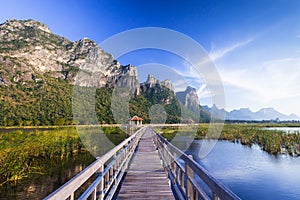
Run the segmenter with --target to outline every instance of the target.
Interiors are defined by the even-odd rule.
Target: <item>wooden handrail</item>
[[[239,200],[240,198],[220,182],[216,179],[205,169],[196,162],[189,156],[170,143],[164,138],[159,134],[153,130],[154,134],[154,141],[158,149],[160,155],[164,163],[164,165],[173,186],[174,190],[177,194],[178,199],[211,199],[218,200],[222,199],[227,200]],[[195,176],[199,177],[202,181],[211,191],[205,191],[200,183],[195,178]]]
[[[94,199],[99,198],[104,200],[104,196],[108,195],[108,191],[112,189],[113,183],[120,182],[126,166],[131,158],[132,155],[143,133],[145,128],[141,128],[143,129],[138,130],[135,134],[128,138],[105,154],[99,158],[86,168],[62,186],[52,193],[45,198],[47,200],[51,200],[60,199],[58,200],[68,199],[74,200],[74,193],[89,179],[96,173],[100,174],[88,189],[82,194],[81,199],[85,199],[84,197],[88,197],[93,193]],[[112,160],[106,166],[105,168],[105,164],[110,160]],[[98,187],[98,191],[94,188]],[[89,190],[93,190],[92,192]]]
[[[162,161],[164,167],[167,172],[176,199],[185,200],[211,199],[218,200],[222,199],[229,200],[239,200],[240,198],[216,179],[206,170],[190,157],[169,142],[150,127],[152,130],[153,136],[153,140],[156,146]],[[74,193],[88,180],[95,174],[97,173],[97,177],[81,195],[79,198],[80,200],[89,199],[112,199],[121,183],[121,181],[128,166],[134,152],[141,138],[147,127],[144,127],[136,132],[136,133],[121,143],[104,155],[98,159],[85,169],[54,192],[44,199],[50,200],[57,199],[74,199]],[[210,191],[206,191],[196,178],[200,178],[202,183],[203,182]]]

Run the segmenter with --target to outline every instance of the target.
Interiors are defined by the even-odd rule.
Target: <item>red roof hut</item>
[[[142,125],[142,123],[143,119],[137,116],[135,116],[131,118],[130,122],[131,126],[133,124],[138,125]]]

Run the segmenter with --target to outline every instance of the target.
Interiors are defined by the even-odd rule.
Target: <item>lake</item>
[[[243,199],[276,199],[287,200],[300,199],[300,157],[291,157],[287,155],[274,156],[263,151],[256,145],[250,147],[239,144],[226,141],[218,141],[214,149],[203,159],[199,159],[198,154],[202,141],[198,140],[192,144],[188,152],[193,155],[195,160],[208,170],[212,175],[218,179],[240,197]]]
[[[300,127],[269,127],[265,128],[261,128],[264,130],[272,130],[279,131],[287,133],[300,133]]]
[[[72,178],[86,167],[96,159],[86,151],[86,153],[82,153],[73,158],[71,157],[66,160],[63,160],[59,162],[50,161],[46,161],[48,166],[47,173],[40,175],[31,175],[29,179],[23,180],[19,182],[15,185],[7,185],[0,187],[0,200],[14,199],[33,200],[43,199],[46,196],[61,186],[66,182]]]
[[[202,141],[197,139],[191,146],[188,153],[194,155],[195,160],[207,169],[212,175],[218,179],[235,193],[243,199],[295,199],[300,199],[300,157],[291,157],[287,155],[274,156],[262,151],[256,144],[250,147],[239,144],[226,141],[218,141],[214,149],[203,159],[197,158]],[[60,167],[49,165],[49,173],[37,178],[24,181],[13,187],[0,187],[0,199],[41,199],[50,193],[83,169],[95,159],[90,154],[83,154],[77,158],[67,160],[67,165],[62,164]],[[110,134],[111,139],[116,140],[122,140],[125,138],[114,134]]]
[[[62,185],[81,171],[95,160],[94,156],[81,147],[82,146],[80,142],[76,127],[49,127],[34,128],[0,128],[0,186],[0,199],[42,199]],[[116,145],[129,136],[115,127],[104,127],[102,132],[105,132],[107,137],[102,137],[112,143],[107,143],[94,151],[98,155],[104,151],[108,151],[110,146]],[[92,143],[102,142],[96,139],[101,134],[98,127],[90,127],[80,127],[85,134],[85,143],[90,144],[87,139],[92,138]],[[22,177],[17,181],[4,184],[9,177],[15,177],[10,174],[17,174],[17,177]],[[25,168],[26,165],[31,167]],[[83,136],[80,139],[83,140]]]

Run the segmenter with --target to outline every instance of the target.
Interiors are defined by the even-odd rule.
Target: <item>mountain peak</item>
[[[148,74],[147,81],[146,79],[146,84],[150,84],[149,85],[150,88],[156,86],[154,85],[159,84],[159,80],[155,78],[152,74]]]
[[[199,111],[199,105],[200,105],[198,96],[196,92],[196,89],[191,87],[192,86],[188,86],[185,90],[186,91],[178,92],[177,91],[176,96],[181,103],[191,110],[196,112]]]
[[[241,108],[238,110],[242,111],[247,112],[253,112],[249,109],[251,108]]]
[[[159,87],[163,86],[173,91],[173,85],[172,85],[170,80],[168,79],[167,79],[163,81],[161,81],[156,78],[151,74],[149,74],[145,83],[145,84],[150,85],[147,87],[151,88],[157,86],[161,86]]]
[[[263,108],[258,111],[277,111],[275,109],[271,107],[266,107],[268,108]]]
[[[196,89],[190,86],[187,86],[186,90],[184,91],[188,93],[191,92],[195,92],[196,94]]]
[[[277,119],[284,120],[298,120],[300,119],[298,115],[293,114],[289,115],[285,115],[279,112],[273,108],[272,107],[268,107],[266,108],[261,108],[259,111],[255,112],[251,111],[249,108],[245,108],[235,109],[229,112],[226,111],[226,119],[229,120],[273,120],[279,118]],[[204,108],[215,117],[219,115],[214,114],[219,112],[220,108],[219,110],[214,104],[211,108],[207,107]]]
[[[125,87],[133,89],[138,95],[139,83],[135,67],[127,66],[123,67],[119,62],[114,59],[112,55],[104,51],[93,41],[87,38],[83,38],[78,41],[72,42],[65,38],[51,33],[49,28],[43,23],[30,19],[28,20],[8,20],[4,23],[0,25],[0,65],[7,67],[4,74],[0,74],[0,84],[9,86],[21,83],[22,85],[29,84],[33,81],[47,79],[48,77],[64,79],[75,85],[89,87],[93,86],[99,88],[109,86],[113,86],[118,83]]]
[[[8,20],[4,23],[0,25],[0,27],[4,26],[8,28],[9,30],[13,31],[17,29],[20,30],[26,28],[24,27],[29,27],[43,31],[48,33],[52,33],[51,32],[49,28],[49,27],[42,23],[32,19],[25,20],[20,20],[12,19]]]
[[[166,87],[173,91],[174,89],[172,84],[170,80],[169,79],[165,79],[167,80],[162,81],[161,84]]]

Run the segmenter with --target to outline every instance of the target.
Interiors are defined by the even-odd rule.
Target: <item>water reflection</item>
[[[277,131],[288,133],[294,134],[295,133],[300,133],[300,127],[269,127],[265,128],[261,128],[264,130],[268,130]]]
[[[35,199],[42,199],[49,194],[55,190],[81,171],[96,159],[93,156],[87,152],[86,153],[82,153],[75,157],[71,157],[67,160],[61,161],[56,162],[52,161],[47,162],[47,173],[43,175],[35,175],[37,176],[32,175],[28,180],[20,181],[17,185],[13,186],[7,185],[0,187],[0,199],[26,199],[30,200]]]
[[[195,141],[191,146],[188,153],[192,154],[197,162],[203,166],[228,187],[239,196],[243,199],[300,199],[300,157],[294,158],[287,155],[274,156],[262,151],[256,144],[251,147],[225,141],[218,141],[216,146],[210,154],[201,160],[198,155],[199,150],[203,141]]]

